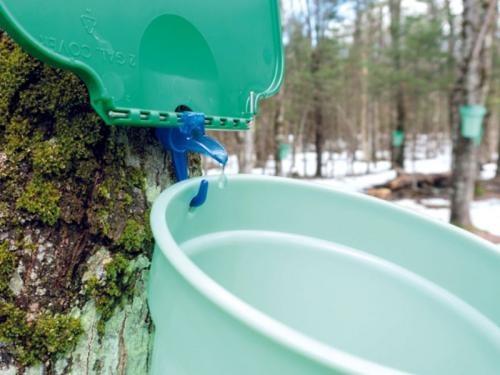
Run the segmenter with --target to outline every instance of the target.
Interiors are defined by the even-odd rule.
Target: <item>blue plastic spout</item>
[[[188,153],[193,152],[209,156],[225,167],[228,159],[228,155],[225,149],[220,143],[206,135],[205,130],[205,117],[203,114],[191,112],[183,112],[181,116],[182,126],[174,128],[157,128],[156,133],[158,138],[165,149],[171,152],[177,181],[182,181],[188,179]]]

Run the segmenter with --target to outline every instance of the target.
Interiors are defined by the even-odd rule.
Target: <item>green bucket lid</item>
[[[278,1],[274,0],[147,0],[106,1],[98,0],[29,0],[0,0],[0,25],[29,52],[46,62],[74,72],[84,80],[89,89],[93,106],[108,124],[142,126],[170,126],[178,124],[176,110],[181,105],[208,115],[208,129],[245,129],[257,111],[259,99],[275,94],[282,82],[284,65]]]

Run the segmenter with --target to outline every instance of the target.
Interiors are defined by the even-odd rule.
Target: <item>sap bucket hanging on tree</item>
[[[463,137],[472,139],[476,140],[476,144],[478,139],[480,140],[482,135],[484,118],[487,112],[486,108],[481,105],[469,105],[460,107],[461,125],[461,132]]]
[[[291,153],[291,145],[287,143],[280,143],[279,148],[279,154],[280,160],[285,160]]]
[[[135,0],[110,1],[94,0],[28,0],[0,0],[0,27],[4,29],[29,52],[43,61],[77,74],[88,86],[92,105],[107,124],[164,128],[188,127],[187,137],[203,146],[204,128],[219,130],[245,130],[257,112],[259,100],[277,93],[283,78],[283,53],[278,0],[151,0],[147,1]],[[206,200],[208,185],[202,182],[186,203],[181,198],[178,202],[185,210],[198,209]],[[171,320],[172,316],[161,316],[154,320],[156,328],[156,338],[160,343],[177,337],[161,329]],[[152,374],[191,374],[190,368],[164,367],[160,361],[152,361]],[[190,128],[186,120],[189,116],[177,112],[190,110],[205,114],[201,122]],[[201,348],[193,340],[189,362],[198,362],[196,351],[210,348]],[[155,358],[166,357],[166,346],[154,345]],[[183,147],[179,154],[187,152],[190,147]],[[145,343],[141,350],[147,350],[149,346]],[[191,337],[184,331],[184,339]],[[149,289],[165,288],[158,285]]]
[[[393,147],[400,147],[403,145],[405,138],[405,132],[401,130],[397,130],[392,133],[392,143]]]

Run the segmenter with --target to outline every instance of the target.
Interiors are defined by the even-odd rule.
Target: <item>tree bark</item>
[[[487,60],[492,57],[488,51],[487,35],[493,24],[496,12],[497,0],[464,0],[462,39],[463,51],[459,65],[459,75],[453,93],[450,111],[450,115],[452,126],[453,148],[452,177],[451,212],[450,222],[462,227],[468,227],[472,226],[470,215],[470,206],[474,197],[475,183],[477,175],[478,148],[471,139],[464,138],[461,133],[461,121],[459,110],[462,105],[485,105],[486,99],[488,95],[491,64]]]
[[[396,116],[394,129],[397,131],[406,132],[406,113],[403,84],[400,76],[402,72],[401,49],[401,0],[389,0],[391,19],[390,31],[392,43],[393,55],[393,67],[396,75],[398,74],[394,99]],[[392,146],[392,160],[393,168],[400,169],[404,169],[405,157],[405,140],[400,146]]]
[[[318,77],[321,65],[321,58],[319,48],[317,45],[313,51],[311,61],[312,62],[311,71],[314,83],[313,108],[314,134],[316,157],[316,168],[315,177],[320,178],[323,176],[322,168],[323,166],[323,153],[325,140],[323,118],[320,77]]]
[[[250,174],[253,170],[255,166],[255,129],[253,125],[250,129],[243,134],[238,134],[238,159],[239,173]]]
[[[497,162],[496,177],[499,178],[500,176],[500,131],[498,134],[498,143],[497,148],[498,146],[497,157]]]
[[[152,244],[148,216],[150,205],[157,195],[172,182],[169,157],[162,152],[152,130],[106,127],[90,107],[86,88],[75,76],[46,66],[24,54],[5,34],[0,34],[0,190],[0,292],[0,374],[74,374],[147,374],[153,329],[146,301],[146,287]],[[192,158],[192,170],[199,171],[199,158]]]
[[[285,121],[284,118],[285,113],[284,96],[284,92],[283,90],[278,93],[275,103],[276,106],[274,114],[273,129],[273,140],[274,138],[273,146],[275,166],[275,176],[282,176],[283,172],[280,148],[282,143],[285,141],[284,128]]]
[[[322,10],[323,2],[319,0],[306,0],[306,9],[307,19],[306,21],[308,37],[310,41],[311,50],[310,63],[310,70],[313,86],[311,111],[314,134],[314,140],[316,155],[316,166],[315,177],[322,178],[323,154],[325,138],[322,98],[322,81],[319,75],[322,62],[321,50],[320,50],[324,35],[325,20],[323,18]],[[307,166],[305,165],[305,175],[307,175]]]
[[[358,77],[357,87],[359,91],[359,127],[361,135],[364,158],[367,164],[367,173],[369,173],[372,160],[372,150],[371,133],[369,121],[369,106],[368,83],[368,76],[369,74],[367,66],[369,42],[367,39],[367,33],[363,28],[368,11],[364,8],[364,4],[361,0],[357,0],[356,5],[355,30],[354,33],[354,57],[358,64],[356,74]]]

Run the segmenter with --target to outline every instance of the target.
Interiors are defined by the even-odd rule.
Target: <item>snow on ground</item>
[[[297,153],[293,167],[291,156],[282,161],[283,175],[295,174],[303,178],[309,178],[313,181],[324,186],[331,186],[345,191],[360,192],[367,188],[386,183],[396,177],[396,172],[392,169],[389,161],[381,161],[369,165],[362,158],[362,153],[358,151],[357,160],[351,162],[345,153],[334,153],[333,157],[325,152],[324,159],[326,161],[323,171],[326,178],[318,179],[313,179],[316,169],[316,155],[313,151],[304,154]],[[451,163],[450,150],[446,149],[441,153],[430,159],[406,160],[406,173],[444,173],[450,170]],[[275,162],[269,159],[265,168],[255,168],[252,174],[274,175]],[[224,172],[229,175],[238,173],[238,158],[233,155],[229,159]],[[494,177],[496,169],[495,164],[487,164],[482,173],[482,179],[488,179]],[[221,170],[207,160],[208,168],[207,175],[219,174]]]
[[[481,229],[489,232],[496,235],[500,236],[500,199],[490,199],[482,201],[474,202],[472,208],[471,214],[474,225]]]
[[[293,173],[301,177],[310,177],[312,182],[325,186],[345,191],[362,193],[365,189],[388,182],[396,177],[396,172],[391,170],[389,161],[382,161],[368,165],[363,159],[362,152],[358,152],[354,161],[349,159],[346,153],[324,154],[326,162],[322,172],[328,177],[321,179],[313,179],[316,168],[316,154],[311,152],[297,154],[293,166],[291,156],[282,161],[284,176]],[[477,201],[472,204],[471,213],[473,224],[480,229],[491,233],[500,236],[500,198]],[[433,158],[426,159],[424,154],[417,152],[415,160],[406,160],[406,173],[444,173],[449,171],[451,166],[451,151],[450,147],[446,147]],[[449,200],[443,199],[431,198],[418,201],[407,199],[393,202],[396,204],[411,210],[448,223],[450,214]],[[257,168],[253,170],[254,174],[274,175],[274,160],[269,160],[265,168]],[[231,156],[225,170],[226,174],[238,174],[238,161],[236,156]],[[481,174],[482,179],[490,179],[494,177],[496,170],[496,164],[487,164]],[[221,174],[221,169],[206,161],[208,175]]]
[[[495,235],[500,236],[500,199],[495,198],[473,202],[471,209],[471,218],[474,226]],[[449,201],[440,198],[440,204],[429,204],[428,200],[424,200],[419,203],[413,200],[407,199],[393,202],[412,211],[423,214],[427,216],[441,221],[448,222],[450,215]]]
[[[449,221],[450,212],[449,207],[449,202],[445,201],[447,207],[443,208],[429,208],[413,200],[407,199],[396,201],[394,203],[405,208],[417,213],[423,214],[432,218],[445,222]]]
[[[495,177],[496,173],[496,165],[495,163],[492,163],[484,165],[481,175],[483,179],[491,179]]]

